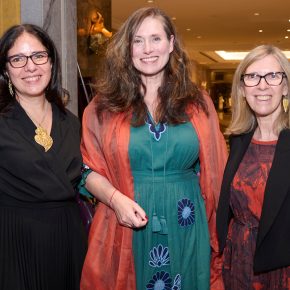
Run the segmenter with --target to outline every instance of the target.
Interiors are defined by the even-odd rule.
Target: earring
[[[8,83],[8,87],[10,95],[13,97],[14,96],[14,92],[11,80],[9,79]]]
[[[289,101],[287,97],[285,96],[284,95],[282,102],[283,108],[285,113],[287,113],[288,109]]]

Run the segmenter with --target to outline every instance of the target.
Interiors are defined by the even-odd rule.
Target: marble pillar
[[[70,93],[70,100],[67,106],[68,109],[77,115],[78,113],[78,107],[77,62],[77,35],[76,31],[77,23],[77,7],[76,0],[21,0],[21,23],[32,23],[43,27],[49,34],[54,41],[61,59],[61,63],[63,87],[65,89]]]
[[[7,30],[10,26],[15,25],[20,23],[20,0],[14,0],[4,1],[0,0],[0,37],[3,33],[3,32]]]

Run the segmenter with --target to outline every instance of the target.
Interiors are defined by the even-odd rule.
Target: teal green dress
[[[134,180],[134,186],[135,200],[145,211],[149,220],[145,228],[134,230],[133,239],[133,248],[136,276],[137,290],[208,290],[210,278],[210,253],[209,234],[204,201],[201,195],[198,172],[199,172],[199,143],[195,130],[190,122],[174,126],[163,124],[154,125],[150,118],[145,125],[140,127],[131,127],[130,136],[129,153],[130,163]]]

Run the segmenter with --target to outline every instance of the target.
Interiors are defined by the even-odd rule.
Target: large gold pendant
[[[49,149],[50,149],[53,143],[53,140],[49,134],[47,134],[47,131],[43,128],[40,125],[35,131],[36,135],[34,137],[35,141],[40,145],[44,147],[46,153]]]

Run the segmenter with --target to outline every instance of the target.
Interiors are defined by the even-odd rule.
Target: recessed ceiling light
[[[286,36],[285,35],[285,39],[288,39],[290,37]]]
[[[177,18],[173,16],[173,17],[171,18],[174,22]]]
[[[253,14],[255,15],[253,16],[259,16],[261,14],[257,12]]]
[[[197,39],[201,39],[203,37],[199,35],[200,36],[196,36]]]
[[[190,31],[191,31],[191,28],[188,28],[185,30]]]
[[[287,29],[287,32],[290,32],[290,29]]]
[[[241,52],[237,52],[221,51],[215,51],[219,56],[225,60],[241,60],[249,53],[245,51]],[[283,51],[283,52],[289,60],[290,58],[290,52],[289,50],[287,51]]]
[[[147,3],[153,3],[155,1],[153,0],[147,0]]]
[[[258,31],[261,33],[264,31],[261,29]]]

